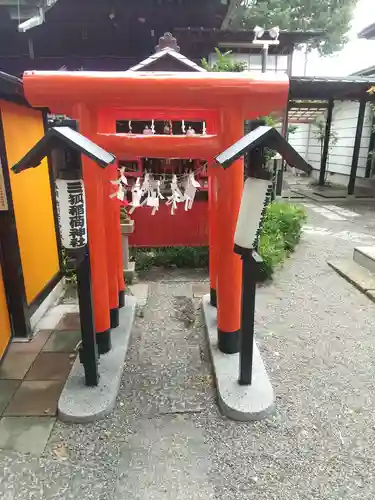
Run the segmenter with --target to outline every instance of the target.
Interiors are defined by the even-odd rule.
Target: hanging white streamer
[[[178,186],[177,180],[177,176],[174,174],[172,178],[171,187],[172,195],[166,199],[169,199],[166,203],[167,206],[171,205],[171,215],[175,215],[175,210],[177,210],[177,204],[184,201],[184,197]]]
[[[132,200],[130,204],[129,214],[134,213],[135,209],[144,206],[149,206],[152,210],[151,214],[154,215],[159,210],[160,204],[160,200],[164,200],[165,198],[160,191],[166,187],[168,175],[164,174],[160,179],[155,179],[153,174],[146,172],[144,176],[143,181],[138,177],[132,187]],[[207,164],[204,164],[194,171],[190,170],[181,174],[173,174],[170,182],[171,196],[167,197],[166,205],[171,207],[171,215],[174,215],[178,207],[178,203],[184,202],[186,211],[191,209],[195,200],[196,192],[202,185],[194,177],[201,172],[205,172]],[[121,178],[110,182],[118,187],[118,191],[110,195],[111,198],[117,197],[123,201],[128,183],[125,173],[125,168],[121,167],[119,170]],[[142,197],[146,198],[141,202]]]
[[[127,179],[125,175],[125,167],[121,167],[119,168],[120,176],[120,182],[126,186],[128,185],[128,183]]]
[[[159,209],[161,199],[165,199],[161,192],[160,187],[160,182],[159,180],[155,180],[152,178],[150,178],[150,188],[149,193],[147,199],[147,206],[149,206],[153,208],[151,215],[155,215],[156,211],[160,210]]]
[[[110,199],[116,198],[120,200],[121,201],[123,201],[125,197],[126,189],[128,182],[126,176],[124,175],[125,171],[125,167],[120,167],[118,170],[120,174],[120,176],[118,179],[110,181],[112,185],[117,186],[117,191],[114,191],[116,192],[110,194]]]
[[[146,171],[144,178],[141,189],[142,193],[142,195],[146,194],[149,191],[150,187],[150,174],[147,172]],[[138,179],[137,180],[138,182]]]
[[[142,196],[142,189],[140,185],[140,178],[137,178],[135,183],[132,188],[132,193],[131,210],[130,208],[129,212],[131,215],[135,210],[137,208],[141,205],[140,201]]]
[[[197,189],[201,187],[199,182],[196,180],[193,172],[190,172],[187,180],[185,186],[184,196],[185,200],[185,210],[187,211],[191,209],[193,205]]]

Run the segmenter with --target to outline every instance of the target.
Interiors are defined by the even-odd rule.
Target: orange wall
[[[10,340],[11,336],[11,329],[8,311],[3,280],[1,266],[0,267],[0,360]]]
[[[10,173],[11,186],[22,265],[26,291],[27,302],[30,303],[43,289],[56,274],[59,270],[58,250],[57,245],[49,176],[46,158],[39,167],[25,171],[19,174]],[[44,134],[42,113],[36,110],[0,100],[0,107],[3,125],[7,158],[9,169],[29,151]]]

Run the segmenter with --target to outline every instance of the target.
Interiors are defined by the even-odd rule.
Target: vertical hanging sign
[[[87,244],[87,233],[86,210],[85,196],[83,180],[70,180],[56,179],[56,193],[58,216],[62,245],[68,249],[77,249],[83,247]]]

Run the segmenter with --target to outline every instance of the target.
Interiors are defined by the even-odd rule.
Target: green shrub
[[[209,256],[207,247],[161,247],[159,248],[147,248],[131,249],[131,257],[136,263],[136,270],[140,271],[149,269],[153,266],[164,267],[170,267],[174,266],[180,268],[203,268],[208,267]]]
[[[68,257],[67,252],[63,247],[61,251],[62,253],[62,270],[61,268],[62,273],[65,278],[67,283],[74,285],[78,284],[77,283],[77,275],[75,270],[69,269],[68,268]]]
[[[306,219],[306,213],[302,207],[284,202],[274,202],[268,206],[259,242],[259,252],[263,259],[263,273],[265,279],[270,278],[276,266],[281,264],[298,243],[300,238],[303,223]],[[147,270],[153,266],[166,267],[174,266],[180,268],[207,268],[209,260],[208,247],[163,247],[159,248],[131,248],[131,257],[136,263],[136,270],[141,271]]]
[[[306,219],[306,213],[303,207],[285,202],[274,202],[268,206],[259,242],[259,252],[264,262],[263,267],[264,273],[266,278],[270,278],[276,266],[282,263],[285,259],[294,249],[300,240],[303,224]]]

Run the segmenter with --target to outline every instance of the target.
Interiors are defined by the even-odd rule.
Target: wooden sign
[[[66,249],[77,249],[83,247],[87,244],[87,233],[86,208],[84,186],[83,181],[79,179],[75,180],[68,180],[56,179],[56,196],[58,212],[59,225],[62,244]]]

